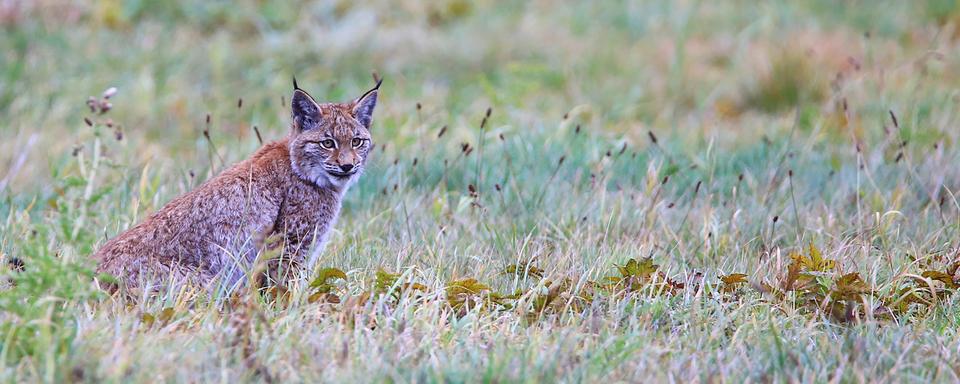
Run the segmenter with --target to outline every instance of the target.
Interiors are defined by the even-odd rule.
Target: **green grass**
[[[947,293],[930,305],[914,304],[894,317],[879,314],[882,301],[926,270],[942,269],[960,257],[960,170],[958,8],[956,1],[822,1],[620,1],[556,4],[517,2],[264,2],[107,0],[95,2],[26,2],[0,9],[0,255],[0,381],[203,381],[632,382],[643,381],[956,382],[960,373],[960,298],[938,281],[930,285]],[[320,263],[347,271],[332,289],[344,302],[332,305],[309,302],[310,287],[292,286],[289,306],[255,296],[220,304],[179,291],[136,303],[118,300],[96,290],[89,256],[98,245],[259,147],[255,126],[266,141],[286,135],[291,76],[319,99],[346,100],[369,88],[373,71],[385,77],[373,132],[378,148],[360,182],[349,191],[340,220]],[[824,311],[759,293],[753,286],[781,281],[795,252],[805,252],[812,243],[839,266],[818,279],[827,288],[839,274],[857,272],[871,288],[859,320],[843,321]],[[650,257],[665,275],[688,285],[675,292],[597,293],[585,307],[571,304],[593,282],[618,273],[617,265]],[[445,294],[449,282],[473,277],[500,293],[527,292],[508,309],[451,310]],[[393,296],[376,294],[376,271],[399,272],[399,282],[423,284],[425,291]],[[566,278],[575,283],[556,310],[529,317],[552,284]],[[83,103],[111,86],[119,89],[108,114],[94,115]],[[719,276],[740,272],[750,281],[733,295],[717,290]],[[502,274],[508,264],[542,267],[545,279]],[[479,127],[488,107],[493,110],[485,128]]]

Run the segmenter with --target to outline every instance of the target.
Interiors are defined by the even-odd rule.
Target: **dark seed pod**
[[[25,264],[22,259],[21,259],[17,257],[10,257],[7,262],[11,270],[18,272],[22,272],[25,268]]]
[[[253,127],[253,131],[254,130],[259,143],[260,144],[262,145],[263,144],[263,140],[260,132],[257,126],[255,124]]]

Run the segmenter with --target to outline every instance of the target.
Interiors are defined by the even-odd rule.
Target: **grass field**
[[[257,382],[960,382],[960,275],[960,35],[960,2],[953,0],[889,1],[487,1],[270,2],[266,1],[0,1],[0,340],[0,380],[7,382]],[[372,86],[372,71],[385,78],[372,132],[378,147],[361,181],[350,190],[314,283],[226,300],[172,290],[148,300],[124,301],[97,290],[90,255],[100,244],[259,147],[288,133],[291,76],[320,100],[348,100]],[[86,104],[112,86],[118,90],[103,115]]]

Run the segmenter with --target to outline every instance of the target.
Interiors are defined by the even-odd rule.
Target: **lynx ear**
[[[378,94],[378,90],[383,81],[381,77],[377,82],[374,88],[371,89],[354,101],[354,106],[352,110],[355,119],[365,127],[369,129],[372,122],[372,114],[377,102]]]
[[[320,107],[312,97],[304,91],[297,87],[296,81],[294,77],[294,92],[291,101],[293,123],[292,128],[295,133],[299,133],[308,130],[316,128],[319,124],[321,120]]]

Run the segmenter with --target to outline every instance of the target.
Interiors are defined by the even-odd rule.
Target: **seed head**
[[[118,91],[116,87],[110,87],[103,92],[102,97],[102,98],[106,99],[110,99],[112,96],[116,95]]]

